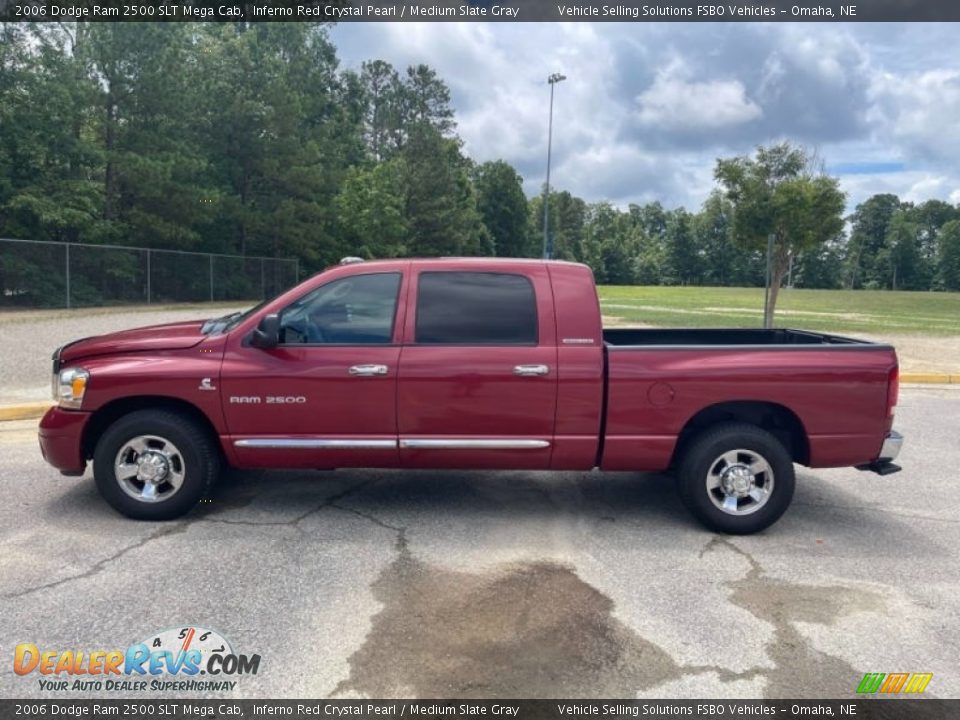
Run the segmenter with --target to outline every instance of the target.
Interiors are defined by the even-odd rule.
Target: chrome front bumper
[[[895,460],[899,454],[904,440],[903,436],[898,432],[891,430],[884,441],[878,459],[879,462],[889,462]]]

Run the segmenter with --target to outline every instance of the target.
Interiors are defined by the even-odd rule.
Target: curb
[[[0,422],[7,421],[21,420],[41,417],[53,404],[50,402],[34,402],[12,405],[6,405],[0,406]]]
[[[960,384],[960,374],[924,373],[901,373],[899,377],[901,382],[906,383],[933,384]]]
[[[0,422],[29,419],[41,417],[53,404],[49,402],[35,402],[12,405],[0,405]],[[916,373],[900,373],[900,379],[901,383],[920,384],[960,384],[960,374]]]

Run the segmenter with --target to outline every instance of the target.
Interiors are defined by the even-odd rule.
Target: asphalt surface
[[[25,641],[56,650],[124,648],[163,629],[192,625],[219,630],[238,652],[262,655],[258,674],[241,677],[227,697],[407,696],[426,697],[851,697],[865,672],[933,672],[927,696],[960,697],[960,493],[960,388],[908,387],[902,391],[897,426],[906,436],[902,473],[884,478],[854,470],[800,471],[794,504],[780,523],[758,536],[730,538],[705,531],[688,517],[665,476],[622,473],[415,473],[358,471],[230,473],[209,504],[182,521],[158,524],[125,520],[100,501],[90,478],[65,479],[43,463],[29,422],[0,424],[0,649],[0,695],[69,698],[85,694],[41,692],[37,673],[21,678],[12,672],[12,647]]]

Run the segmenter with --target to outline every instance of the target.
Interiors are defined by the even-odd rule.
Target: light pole
[[[555,84],[565,80],[565,76],[559,73],[553,73],[548,77],[547,81],[550,86],[550,105],[548,129],[548,146],[546,178],[544,201],[543,242],[543,259],[550,259],[552,252],[552,245],[549,240],[548,215],[550,184],[550,174],[552,139],[552,120],[553,110],[554,88]]]

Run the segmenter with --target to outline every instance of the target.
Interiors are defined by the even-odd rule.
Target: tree
[[[336,53],[324,29],[305,23],[265,23],[239,27],[233,24],[203,26],[198,55],[203,77],[209,81],[199,105],[201,112],[198,124],[204,129],[204,143],[211,157],[211,173],[220,190],[215,206],[218,220],[209,235],[220,249],[238,253],[298,256],[308,270],[335,260],[343,251],[342,239],[334,236],[338,223],[336,197],[349,167],[364,160],[361,120],[356,84],[348,77],[344,83],[336,74]]]
[[[193,36],[188,26],[181,24],[147,23],[91,23],[83,52],[99,89],[98,133],[103,137],[106,165],[104,175],[104,219],[116,223],[109,238],[129,244],[169,248],[192,249],[200,245],[203,227],[213,222],[215,190],[206,175],[207,159],[202,145],[201,126],[194,114],[199,103],[199,90],[191,80],[194,68]]]
[[[406,120],[413,124],[428,125],[442,135],[449,135],[455,126],[453,110],[450,106],[450,92],[446,85],[429,66],[422,64],[408,67],[405,85],[408,115]]]
[[[591,266],[598,283],[622,285],[632,284],[634,278],[631,249],[627,247],[623,224],[619,212],[607,201],[588,206],[584,230],[583,249],[583,261]]]
[[[667,213],[658,201],[641,206],[631,204],[627,212],[635,255],[633,262],[634,281],[643,285],[656,285],[664,283],[664,272],[666,265],[666,235]]]
[[[529,206],[522,187],[522,179],[511,165],[502,160],[484,163],[477,167],[474,173],[478,209],[482,220],[491,236],[496,255],[506,257],[528,257],[537,254],[530,241],[529,230]]]
[[[491,238],[481,220],[472,186],[467,171],[467,163],[455,141],[442,137],[437,130],[427,125],[414,126],[402,153],[402,179],[405,189],[405,212],[410,231],[408,249],[414,255],[429,257],[448,255],[492,255],[493,251]]]
[[[429,66],[422,64],[408,67],[404,79],[388,64],[384,63],[376,68],[377,77],[385,84],[382,90],[384,109],[384,123],[386,135],[383,139],[384,145],[380,150],[382,157],[388,157],[403,150],[417,127],[429,128],[445,138],[451,136],[455,127],[454,114],[450,104],[450,90]],[[371,68],[371,82],[373,78],[373,68]]]
[[[636,216],[638,221],[641,223],[646,233],[650,236],[662,240],[665,236],[668,217],[668,212],[664,209],[659,201],[655,201],[642,206],[630,206],[630,213]]]
[[[77,241],[87,234],[101,230],[102,187],[95,177],[100,158],[96,145],[85,131],[84,123],[95,88],[85,74],[82,59],[77,56],[80,35],[86,26],[36,25],[31,34],[25,26],[8,23],[0,27],[0,203],[0,230],[5,236],[44,240]]]
[[[381,60],[362,63],[361,82],[365,93],[364,134],[367,146],[374,159],[379,162],[385,158],[389,149],[389,139],[391,131],[398,124],[397,111],[395,105],[394,89],[400,84],[398,74],[391,64]]]
[[[884,247],[879,254],[876,264],[878,275],[882,276],[883,286],[893,290],[902,289],[908,290],[920,289],[920,278],[925,274],[920,266],[920,256],[918,242],[918,227],[911,219],[910,213],[904,209],[894,213],[889,223]]]
[[[933,285],[937,274],[939,235],[942,226],[953,220],[960,219],[960,210],[941,200],[931,199],[918,204],[909,209],[909,218],[916,231],[916,244],[917,256],[912,274],[912,283],[916,289],[926,289]]]
[[[792,270],[792,285],[797,287],[826,289],[839,288],[843,285],[843,244],[837,239],[818,247],[812,248],[799,254],[794,263]],[[762,277],[762,264],[758,269],[758,277]]]
[[[877,270],[877,260],[885,245],[889,226],[893,215],[904,206],[895,194],[877,194],[858,205],[850,219],[852,225],[850,238],[847,244],[846,275],[846,286],[851,289],[864,286],[877,287],[882,283]]]
[[[682,285],[696,284],[700,278],[701,266],[701,258],[698,252],[692,218],[690,214],[681,207],[669,214],[666,225],[665,235],[667,252],[666,257],[666,272],[670,284],[678,283]]]
[[[549,201],[549,231],[552,241],[554,259],[585,262],[584,235],[587,213],[587,205],[583,199],[574,196],[567,191],[551,191]],[[542,193],[530,199],[529,230],[534,248],[533,255],[540,256],[542,252],[544,210]]]
[[[799,252],[819,247],[842,233],[845,196],[835,178],[828,177],[815,167],[812,155],[805,149],[783,143],[767,147],[758,147],[755,158],[743,157],[717,160],[715,176],[734,208],[734,238],[742,247],[758,250],[766,247],[769,235],[774,239],[770,270],[770,300],[764,320],[766,328],[772,326],[778,293],[791,261]]]
[[[942,289],[952,291],[960,291],[960,220],[953,220],[943,225],[939,234],[938,273],[938,282]]]
[[[409,227],[405,212],[405,201],[401,162],[394,160],[366,168],[356,167],[349,170],[337,200],[339,219],[342,226],[341,236],[346,242],[343,254],[354,254],[372,258],[402,257],[406,255],[409,236]]]
[[[704,203],[700,212],[694,216],[693,221],[701,273],[700,280],[704,285],[717,285],[754,286],[764,284],[764,255],[756,250],[745,249],[734,242],[732,225],[733,205],[718,191],[713,191]]]

